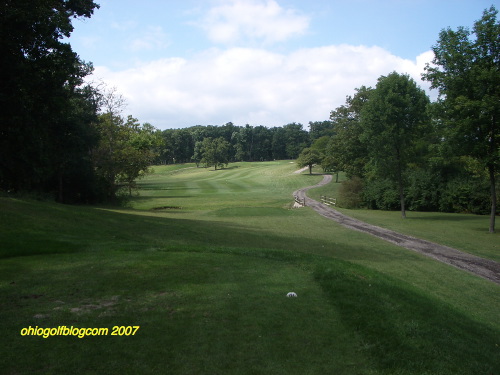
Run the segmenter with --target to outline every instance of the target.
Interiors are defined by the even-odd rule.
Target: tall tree
[[[150,172],[150,167],[157,154],[158,148],[162,141],[160,133],[151,124],[147,123],[140,125],[137,119],[133,118],[132,116],[128,116],[124,129],[126,136],[125,142],[123,146],[122,157],[123,163],[119,172],[118,181],[127,185],[129,191],[129,195],[132,195],[132,188],[134,188],[136,180],[141,178]]]
[[[308,132],[303,129],[303,125],[299,123],[291,123],[283,126],[284,134],[285,146],[286,154],[286,158],[292,159],[296,159],[299,155],[302,150],[310,145],[310,141]]]
[[[309,128],[310,128],[309,132],[310,136],[313,141],[324,136],[331,136],[335,134],[333,123],[330,121],[324,121],[318,122],[320,121],[312,122],[313,121],[309,122]]]
[[[59,190],[58,196],[62,198],[61,183],[68,180],[70,174],[63,172],[69,164],[61,158],[62,154],[57,152],[61,144],[85,141],[92,142],[94,137],[83,137],[78,141],[73,136],[78,133],[89,134],[90,121],[67,122],[74,118],[77,105],[74,101],[80,101],[84,97],[77,92],[76,88],[82,84],[83,78],[91,72],[92,68],[90,64],[85,64],[63,39],[69,37],[73,30],[72,19],[80,17],[89,18],[98,6],[91,0],[72,1],[68,0],[4,0],[0,4],[0,89],[0,188],[12,190],[34,190],[50,192]],[[81,158],[85,158],[90,144],[77,146],[68,156],[74,161],[78,149]]]
[[[361,177],[364,173],[364,168],[367,162],[368,158],[366,145],[360,139],[363,130],[360,125],[360,117],[362,108],[368,101],[373,88],[363,86],[357,89],[354,96],[347,96],[346,100],[346,104],[339,107],[335,110],[331,112],[330,117],[334,133],[325,151],[325,155],[328,159],[336,164],[338,169],[344,171],[349,178],[356,176]]]
[[[320,153],[318,150],[311,148],[305,148],[300,154],[297,160],[297,162],[298,166],[302,168],[307,166],[309,169],[309,174],[312,174],[312,169],[315,164],[317,164],[321,163],[322,158]]]
[[[394,182],[398,187],[402,217],[406,218],[404,191],[406,173],[410,163],[414,161],[417,153],[420,139],[427,133],[429,125],[427,110],[429,100],[427,96],[408,75],[402,75],[395,72],[379,78],[375,90],[371,93],[369,101],[364,105],[361,114],[361,123],[363,130],[362,138],[368,146],[371,170],[374,175],[387,178]]]
[[[230,152],[231,144],[222,137],[212,139],[214,138],[204,138],[202,146],[202,157],[201,161],[205,166],[209,167],[214,166],[215,170],[217,170],[217,167],[222,167],[221,168],[229,163]]]
[[[455,31],[449,28],[441,31],[437,44],[433,47],[434,57],[432,64],[427,64],[422,78],[431,82],[431,87],[439,89],[438,112],[446,130],[445,138],[454,148],[455,152],[475,158],[488,172],[490,184],[491,211],[490,216],[489,232],[495,232],[495,217],[497,209],[496,178],[500,165],[500,127],[498,123],[500,115],[500,25],[497,19],[498,10],[493,6],[483,12],[483,17],[475,23],[472,31],[464,27],[460,27]]]
[[[108,199],[113,200],[120,188],[126,186],[130,195],[136,179],[143,177],[147,172],[155,157],[157,149],[162,141],[160,133],[151,125],[147,123],[141,126],[135,118],[128,116],[126,120],[120,116],[108,112],[100,115],[98,126],[100,137],[98,146],[94,148],[92,153],[95,170],[103,183]]]

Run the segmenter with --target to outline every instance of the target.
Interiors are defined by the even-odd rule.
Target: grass
[[[417,212],[407,211],[407,218],[402,221],[400,211],[387,211],[360,209],[347,209],[337,208],[340,212],[363,221],[376,225],[452,247],[484,258],[500,261],[500,230],[493,234],[488,233],[489,223],[489,216],[485,215],[439,213],[435,212]],[[333,183],[310,191],[309,197],[319,200],[321,195],[325,195],[334,197],[338,196],[338,189],[340,184]],[[342,176],[341,180],[346,177]]]
[[[495,284],[369,236],[340,227],[307,208],[290,210],[292,190],[319,182],[323,177],[291,174],[296,167],[288,162],[234,164],[232,169],[217,171],[195,168],[191,165],[154,167],[156,173],[139,182],[140,195],[132,198],[126,208],[65,206],[43,202],[0,197],[0,337],[0,372],[7,374],[43,374],[62,373],[101,374],[325,374],[500,374],[499,287]],[[30,326],[46,327],[69,326],[87,327],[140,326],[136,336],[52,337],[20,336],[21,329]],[[285,298],[288,291],[295,291],[299,298]]]

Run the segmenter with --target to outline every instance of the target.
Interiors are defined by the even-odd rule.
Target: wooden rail
[[[329,206],[336,206],[336,198],[333,198],[325,196],[321,196],[321,202]]]

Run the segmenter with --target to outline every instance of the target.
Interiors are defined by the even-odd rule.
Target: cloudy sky
[[[374,86],[378,77],[394,71],[410,74],[426,91],[429,85],[419,79],[426,62],[432,59],[431,47],[435,44],[442,28],[463,26],[472,27],[474,21],[481,18],[483,10],[493,5],[500,9],[499,0],[144,0],[96,0],[101,6],[91,19],[74,21],[75,30],[69,41],[83,60],[93,62],[95,69],[92,80],[103,81],[123,95],[128,103],[125,112],[160,129],[179,128],[197,125],[221,125],[230,121],[237,125],[281,126],[293,122],[303,123],[306,129],[309,121],[328,120],[330,111],[345,103],[345,97],[362,85]],[[428,90],[432,99],[437,94]]]

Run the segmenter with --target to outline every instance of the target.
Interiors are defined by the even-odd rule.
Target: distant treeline
[[[196,162],[200,160],[195,154],[196,144],[207,138],[216,139],[222,138],[229,144],[227,161],[231,162],[238,161],[264,161],[284,159],[296,159],[303,149],[310,146],[312,140],[308,131],[304,129],[302,124],[294,123],[288,124],[281,127],[249,126],[251,125],[237,126],[230,122],[220,126],[211,125],[205,126],[200,125],[181,129],[168,129],[161,132],[161,136],[163,140],[162,147],[158,151],[156,163],[161,164]]]
[[[4,7],[0,26],[0,191],[7,194],[26,192],[52,196],[62,203],[112,201],[121,190],[131,194],[136,180],[145,174],[151,164],[193,162],[217,168],[233,161],[262,161],[278,159],[298,159],[302,165],[320,164],[329,172],[345,171],[350,180],[343,190],[345,205],[385,209],[400,208],[404,218],[405,209],[459,212],[490,213],[490,231],[494,232],[500,161],[500,29],[495,6],[485,10],[472,29],[443,30],[433,50],[435,59],[426,68],[422,78],[439,90],[439,99],[432,104],[422,89],[407,75],[394,72],[379,78],[375,88],[362,86],[339,107],[332,111],[328,121],[310,122],[308,131],[301,124],[293,123],[280,127],[220,125],[197,126],[160,131],[150,124],[141,124],[132,116],[122,117],[123,99],[113,89],[85,84],[85,79],[93,70],[92,64],[82,61],[68,43],[63,43],[73,30],[72,19],[90,17],[98,6],[91,0],[57,2],[57,7],[48,2],[33,6],[31,1],[18,0]]]

